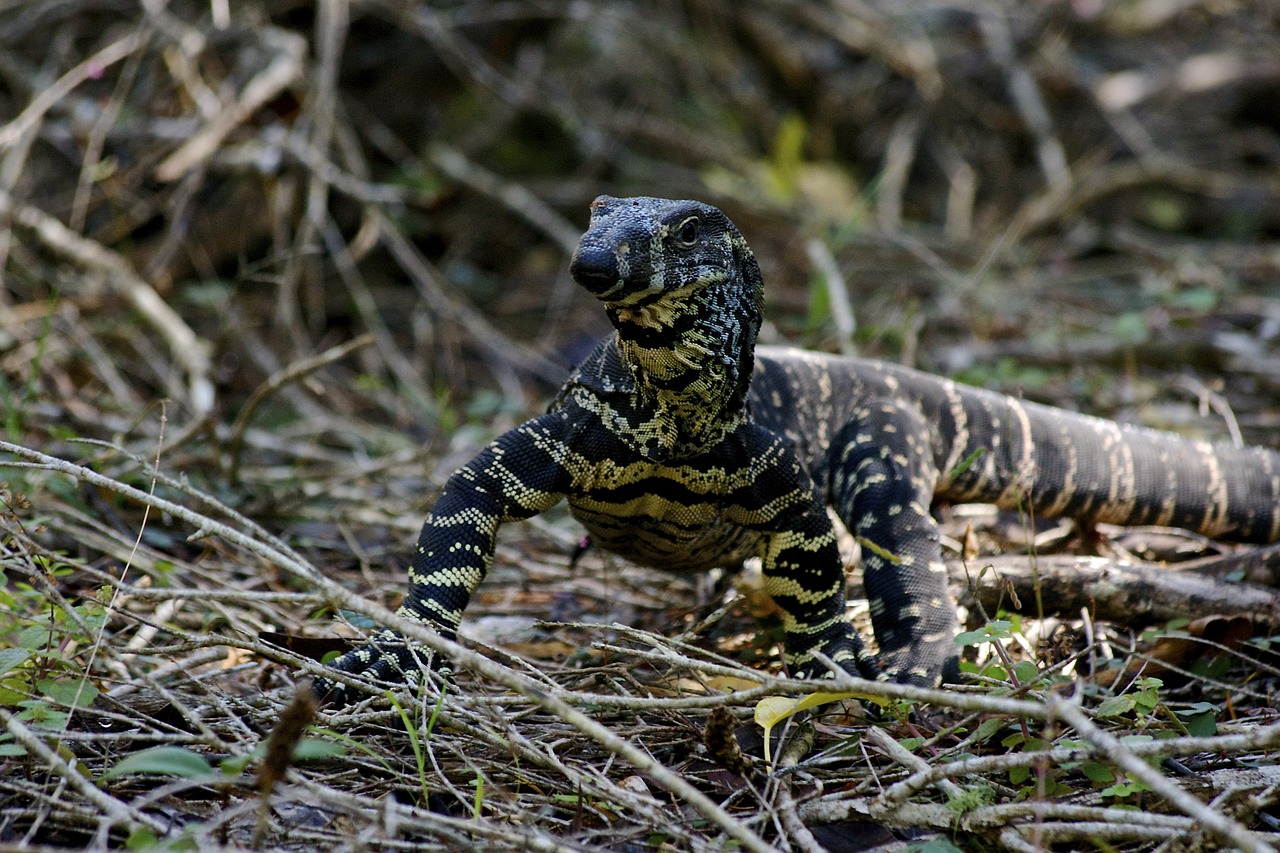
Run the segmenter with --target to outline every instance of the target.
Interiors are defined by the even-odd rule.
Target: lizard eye
[[[685,249],[693,248],[698,243],[701,222],[697,216],[692,216],[677,225],[674,240],[675,244],[678,248]]]

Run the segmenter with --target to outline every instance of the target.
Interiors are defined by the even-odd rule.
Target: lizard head
[[[719,209],[697,201],[599,196],[592,204],[590,223],[569,266],[575,280],[604,303],[609,318],[617,331],[618,348],[641,389],[654,399],[657,409],[672,415],[675,430],[697,443],[721,427],[730,428],[738,410],[743,410],[754,359],[754,347],[762,316],[763,284],[759,268],[741,233]]]
[[[641,197],[621,199],[602,195],[592,203],[590,224],[571,262],[569,270],[577,282],[612,309],[628,312],[660,303],[691,299],[697,290],[729,283],[736,278],[755,287],[760,285],[759,269],[736,226],[718,209],[702,202]]]

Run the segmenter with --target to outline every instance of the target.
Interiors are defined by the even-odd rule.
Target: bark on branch
[[[1077,613],[1087,607],[1096,618],[1109,621],[1150,623],[1220,614],[1247,614],[1260,623],[1280,620],[1280,591],[1259,586],[1152,564],[1138,564],[1100,557],[1004,555],[986,558],[968,567],[961,561],[948,561],[951,580],[961,605],[972,606],[976,599],[991,613],[998,607],[1036,614],[1042,607],[1045,614]],[[1010,591],[1016,595],[1021,607],[1014,607]]]

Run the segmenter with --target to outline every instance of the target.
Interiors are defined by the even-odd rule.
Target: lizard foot
[[[432,668],[447,676],[447,668],[433,662],[434,653],[424,647],[411,644],[393,631],[383,629],[374,634],[367,642],[345,653],[331,664],[332,669],[357,677],[373,686],[394,689],[408,685],[415,688],[421,684],[424,673]],[[321,677],[314,682],[312,690],[325,706],[342,707],[352,704],[360,698],[356,689],[344,683]]]

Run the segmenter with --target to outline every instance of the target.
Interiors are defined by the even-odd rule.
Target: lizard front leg
[[[784,612],[785,660],[792,674],[802,678],[822,677],[828,670],[813,654],[817,650],[851,674],[877,679],[881,672],[848,618],[845,603],[846,577],[835,531],[825,505],[819,498],[811,479],[784,441],[761,427],[747,427],[742,446],[751,463],[740,465],[749,483],[733,494],[731,504],[740,524],[762,531],[760,550],[765,590]]]
[[[562,463],[567,454],[567,421],[561,413],[550,413],[526,423],[500,436],[465,466],[451,476],[424,523],[409,573],[410,590],[397,614],[433,626],[452,640],[471,596],[493,563],[497,530],[502,523],[528,518],[548,509],[561,499],[570,479]],[[398,684],[418,682],[431,652],[412,645],[388,629],[382,629],[366,643],[345,653],[332,664],[336,670],[376,681]],[[334,705],[351,702],[346,686],[324,680],[316,683],[315,692]]]
[[[827,672],[825,665],[813,656],[814,651],[820,652],[849,673],[872,679],[880,677],[881,672],[874,658],[866,649],[846,613],[845,574],[834,531],[822,505],[814,501],[813,507],[794,519],[795,523],[767,537],[762,558],[765,590],[784,612],[785,659],[793,676],[816,679]]]

